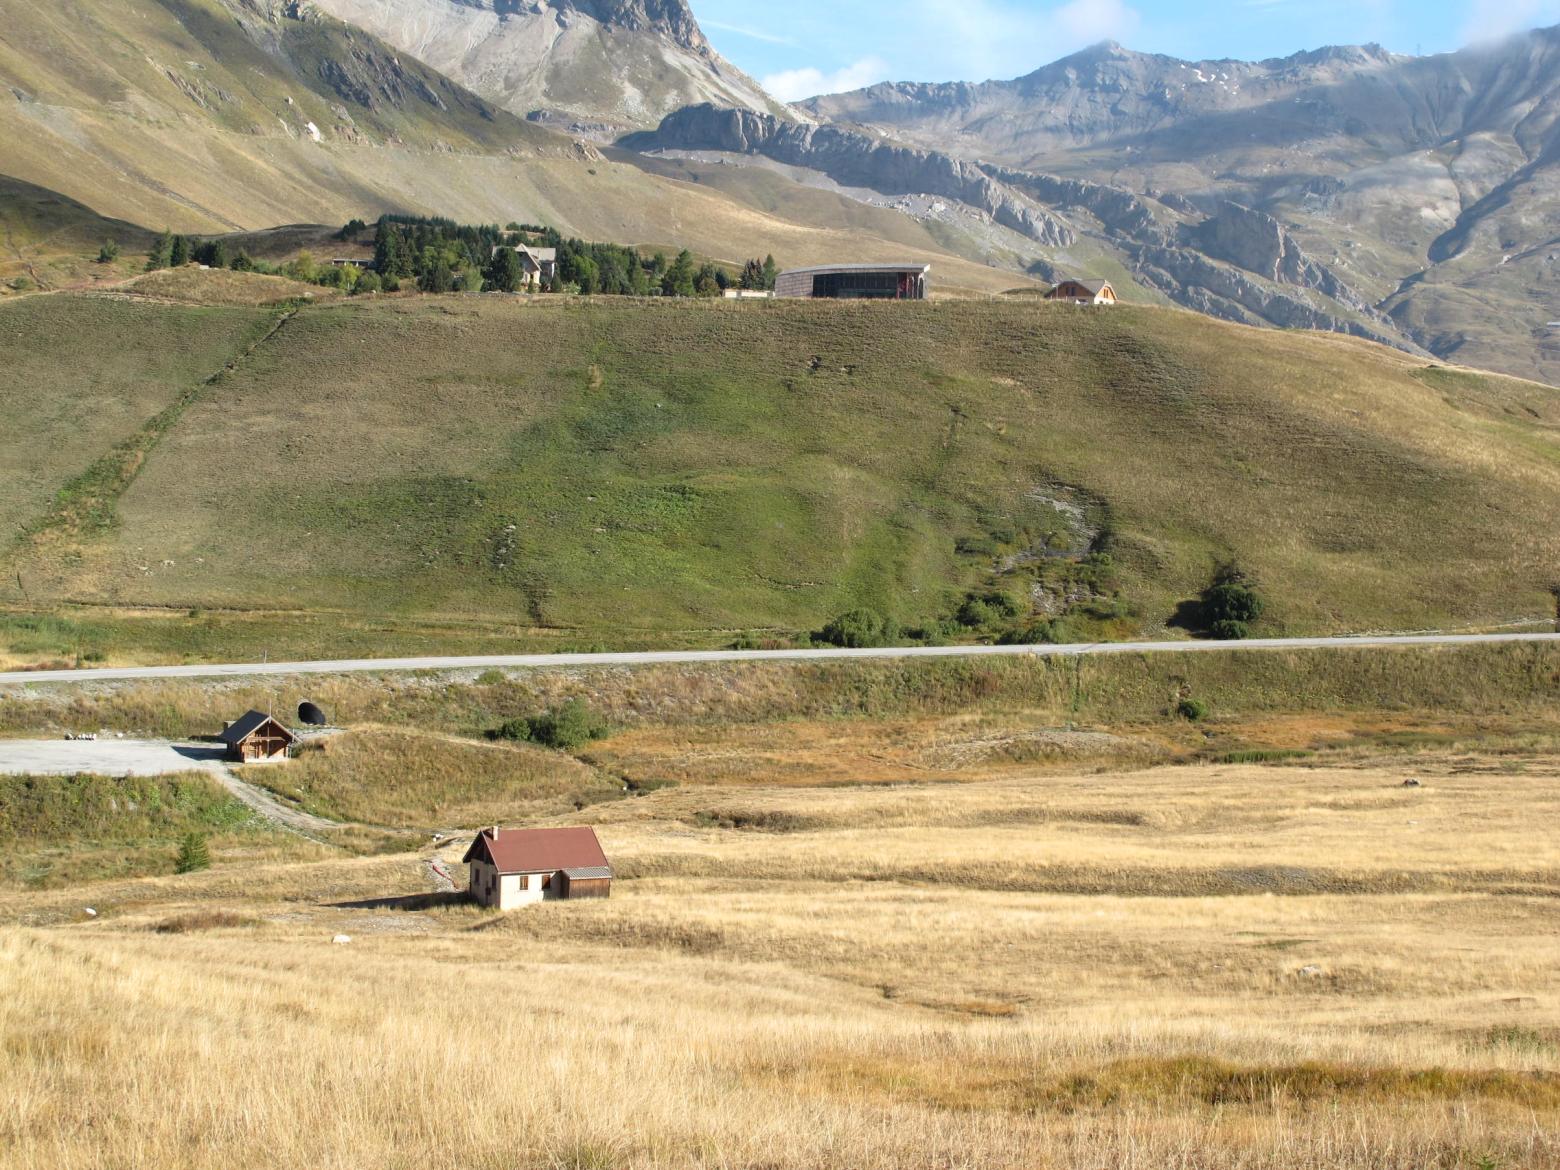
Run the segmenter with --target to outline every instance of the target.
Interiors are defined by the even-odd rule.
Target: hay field
[[[1472,1166],[1533,1170],[1560,1165],[1560,850],[1547,828],[1560,812],[1560,770],[1552,753],[1477,750],[1334,759],[1325,765],[973,770],[963,782],[830,787],[688,784],[569,815],[596,826],[621,875],[609,903],[552,904],[503,917],[432,895],[424,854],[221,866],[203,875],[103,882],[84,890],[1,895],[0,1140],[24,1170],[71,1166],[422,1167],[458,1151],[468,1167],[896,1167],[1456,1169]],[[81,920],[88,892],[101,917]]]

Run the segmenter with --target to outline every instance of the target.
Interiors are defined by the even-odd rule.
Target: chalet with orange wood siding
[[[228,757],[232,762],[249,763],[278,762],[286,760],[297,737],[273,717],[267,714],[252,710],[238,720],[227,725],[219,738],[228,748]]]
[[[1118,298],[1111,284],[1103,280],[1077,280],[1069,279],[1060,283],[1046,295],[1046,299],[1076,304],[1097,305],[1112,305],[1117,303]]]

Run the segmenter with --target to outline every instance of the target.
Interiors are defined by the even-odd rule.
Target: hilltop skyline
[[[1333,44],[1379,43],[1397,53],[1440,53],[1526,29],[1560,23],[1560,0],[1432,0],[1412,5],[1403,0],[1225,0],[1197,7],[1180,0],[958,0],[906,0],[891,9],[881,0],[795,0],[784,8],[758,8],[745,0],[693,0],[694,12],[716,49],[786,102],[891,81],[976,81],[1019,76],[1100,40],[1117,40],[1130,48],[1196,60],[1231,58],[1257,61]]]

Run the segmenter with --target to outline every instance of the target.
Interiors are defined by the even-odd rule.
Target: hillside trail
[[[234,769],[227,767],[212,768],[213,775],[229,793],[264,819],[276,826],[320,844],[341,848],[314,835],[345,827],[345,823],[333,821],[283,804],[271,792],[240,777]]]

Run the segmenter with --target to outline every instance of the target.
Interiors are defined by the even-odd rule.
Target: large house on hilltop
[[[557,272],[557,248],[532,246],[523,243],[514,245],[500,245],[493,248],[493,255],[506,248],[510,248],[517,254],[522,272],[522,283],[527,287],[534,288],[554,280]]]
[[[1077,304],[1110,305],[1117,303],[1118,298],[1111,284],[1105,280],[1083,280],[1069,279],[1061,282],[1046,295],[1046,299]]]
[[[470,866],[470,894],[477,903],[504,911],[548,900],[610,897],[612,870],[592,827],[518,830],[504,830],[497,826],[480,831],[462,860]]]

